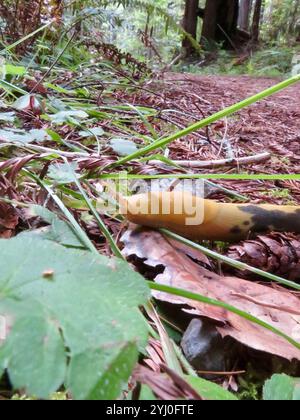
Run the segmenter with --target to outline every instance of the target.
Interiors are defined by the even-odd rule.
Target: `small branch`
[[[199,168],[203,168],[207,169],[210,168],[214,168],[222,166],[236,166],[247,165],[255,163],[255,164],[267,161],[271,158],[271,154],[267,152],[255,155],[239,158],[234,158],[214,160],[202,161],[178,160],[172,162],[176,165],[194,169]],[[158,160],[152,160],[148,163],[161,166],[166,164]]]

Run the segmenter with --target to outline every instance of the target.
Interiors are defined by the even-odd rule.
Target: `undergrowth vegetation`
[[[226,108],[200,121],[183,117],[180,124],[171,117],[181,112],[170,108],[162,96],[163,82],[150,65],[140,61],[139,56],[128,53],[124,42],[120,51],[113,36],[105,38],[98,27],[90,37],[86,30],[97,18],[105,22],[103,31],[112,26],[121,27],[123,16],[111,4],[127,2],[100,2],[107,7],[95,8],[95,1],[83,8],[77,0],[63,13],[59,2],[50,1],[51,7],[45,9],[42,1],[31,2],[28,9],[17,9],[16,15],[11,18],[11,2],[4,1],[0,7],[1,19],[16,22],[15,26],[6,26],[0,54],[0,256],[0,395],[8,399],[117,399],[162,398],[145,373],[146,366],[137,363],[150,358],[149,346],[158,346],[161,359],[157,364],[164,374],[165,388],[173,380],[176,399],[236,400],[240,398],[289,399],[299,399],[299,380],[283,374],[272,376],[275,371],[262,374],[257,387],[249,381],[241,385],[239,394],[234,386],[222,387],[222,380],[214,382],[199,376],[180,352],[178,330],[161,315],[151,292],[172,295],[227,311],[281,339],[295,351],[299,351],[300,345],[291,335],[228,303],[187,290],[147,281],[147,273],[138,273],[126,260],[122,250],[121,237],[125,230],[124,220],[118,206],[119,198],[131,192],[121,183],[112,183],[114,179],[138,180],[153,177],[159,179],[189,177],[189,173],[170,159],[168,147],[176,140],[198,132],[285,88],[299,82],[300,76],[295,76],[244,101]],[[294,50],[287,48],[280,51],[258,52],[236,71],[231,56],[225,54],[214,64],[217,72],[277,75],[288,74]],[[194,244],[169,232],[164,234],[207,255],[218,264],[222,262],[241,270],[247,269],[267,282],[271,281],[298,291],[300,284],[222,256],[210,247]],[[160,30],[168,23],[173,27],[174,47],[181,31],[175,31],[175,14],[169,18],[163,8],[168,1],[151,10],[160,21]],[[149,57],[158,56],[155,43],[148,39]],[[153,170],[152,160],[167,165],[161,172]],[[142,93],[147,95],[148,104],[132,101]],[[172,44],[163,47],[163,55],[169,56]],[[213,174],[202,174],[194,178],[214,179]],[[241,175],[227,174],[232,179],[240,179]],[[140,24],[139,19],[133,16],[136,25]]]

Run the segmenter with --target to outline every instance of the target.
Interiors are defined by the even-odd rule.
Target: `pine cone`
[[[285,278],[294,281],[300,280],[300,235],[285,234],[274,232],[270,234],[257,236],[254,240],[248,240],[240,243],[240,244],[231,246],[227,252],[227,256],[233,259],[247,264],[251,266]],[[243,272],[239,272],[239,275],[243,275],[248,277],[249,273]]]

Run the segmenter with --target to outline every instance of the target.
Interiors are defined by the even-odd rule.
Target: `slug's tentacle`
[[[300,233],[300,207],[294,206],[261,205],[222,203],[194,196],[189,193],[179,192],[154,192],[146,194],[141,194],[127,198],[122,204],[123,212],[129,221],[137,224],[154,228],[166,228],[187,238],[199,240],[219,240],[232,242],[248,237],[250,232],[262,232],[274,230],[279,231]]]

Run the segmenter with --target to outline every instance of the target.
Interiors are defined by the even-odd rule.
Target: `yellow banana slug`
[[[292,206],[261,204],[246,204],[222,203],[207,199],[203,199],[184,192],[150,192],[152,193],[141,194],[126,198],[122,204],[122,212],[128,220],[136,224],[156,228],[166,228],[187,238],[198,240],[219,240],[232,242],[248,237],[250,232],[264,232],[273,230],[278,231],[300,233],[300,206]]]

